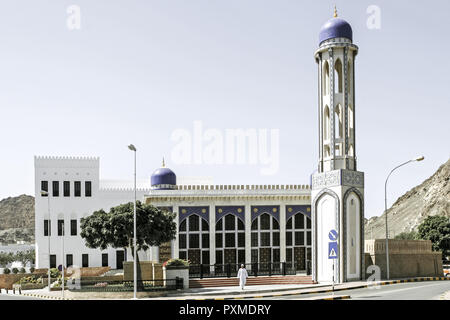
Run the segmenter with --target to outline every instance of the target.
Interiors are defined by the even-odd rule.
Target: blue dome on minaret
[[[342,18],[338,18],[336,8],[335,10],[334,17],[325,23],[322,27],[319,36],[319,43],[322,43],[324,41],[335,38],[346,38],[353,42],[353,32],[350,24]]]
[[[174,172],[170,169],[166,167],[165,166],[164,160],[163,158],[163,163],[161,168],[155,170],[151,176],[151,185],[153,189],[165,190],[174,189],[176,188],[176,176]]]

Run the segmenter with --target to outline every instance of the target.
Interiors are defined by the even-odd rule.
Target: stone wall
[[[431,240],[399,240],[389,239],[389,261],[390,279],[394,279],[414,277],[434,277],[443,276],[442,257],[441,252],[432,252]],[[368,266],[374,264],[380,267],[381,271],[381,279],[386,279],[386,260],[385,239],[378,239],[374,240],[365,240],[365,260],[366,272]],[[366,274],[366,278],[370,275],[371,274]]]
[[[29,274],[1,274],[0,277],[0,289],[12,289],[13,284],[21,279],[22,277],[29,276]]]
[[[162,280],[163,278],[162,264],[151,261],[139,261],[137,268],[137,279],[146,281],[155,279],[156,280]],[[134,273],[133,271],[134,265],[133,261],[123,262],[124,273],[123,277],[124,281],[132,281],[134,277]]]

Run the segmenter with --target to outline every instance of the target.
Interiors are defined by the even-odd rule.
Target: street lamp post
[[[136,147],[132,144],[128,145],[128,149],[134,152],[134,222],[133,229],[134,227],[133,236],[133,251],[134,261],[133,265],[134,283],[134,299],[137,299],[137,251],[136,247],[137,243],[136,218],[136,151],[137,151]]]
[[[62,296],[64,299],[64,284],[65,276],[64,269],[65,265],[64,252],[64,245],[65,227],[65,223],[63,219],[62,228],[62,266],[61,270],[62,274]]]
[[[51,260],[50,247],[50,241],[51,229],[50,210],[50,196],[48,191],[42,190],[41,191],[41,196],[47,196],[48,204],[48,235],[47,233],[48,239],[48,291],[50,292],[51,290],[50,285],[51,281],[50,264]]]
[[[386,249],[386,273],[388,281],[390,279],[389,270],[390,269],[389,264],[389,251],[388,240],[389,236],[388,229],[388,224],[387,203],[387,183],[389,178],[394,171],[399,168],[411,162],[420,161],[424,160],[423,156],[416,158],[405,162],[397,166],[393,169],[391,171],[387,177],[385,183],[385,217],[386,237],[386,245],[385,243]]]

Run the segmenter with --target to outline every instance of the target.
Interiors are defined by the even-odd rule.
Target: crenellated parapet
[[[34,156],[35,167],[48,168],[99,168],[99,157],[79,156],[75,157],[71,156]]]

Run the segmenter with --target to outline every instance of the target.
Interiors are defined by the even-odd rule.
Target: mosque
[[[314,280],[343,282],[362,279],[364,267],[363,239],[364,203],[364,173],[357,171],[355,132],[355,61],[359,49],[353,42],[352,28],[348,22],[338,17],[336,11],[334,17],[325,23],[319,33],[319,46],[314,55],[318,68],[318,131],[319,153],[317,172],[312,176],[311,185],[218,185],[195,183],[180,183],[175,173],[164,165],[152,174],[150,184],[144,184],[137,191],[138,198],[147,203],[176,213],[177,235],[171,242],[140,253],[141,259],[163,262],[171,258],[189,259],[192,265],[206,265],[213,272],[214,266],[228,264],[260,265],[261,270],[268,267],[276,270],[282,263],[295,272],[311,271]],[[102,208],[107,211],[113,206],[130,201],[134,198],[134,190],[128,186],[108,185],[108,181],[99,180],[99,158],[61,157],[35,157],[35,205],[36,263],[38,268],[54,267],[60,264],[86,267],[97,266],[109,266],[114,269],[121,269],[128,254],[121,249],[109,248],[104,251],[86,248],[80,235],[80,219]]]

